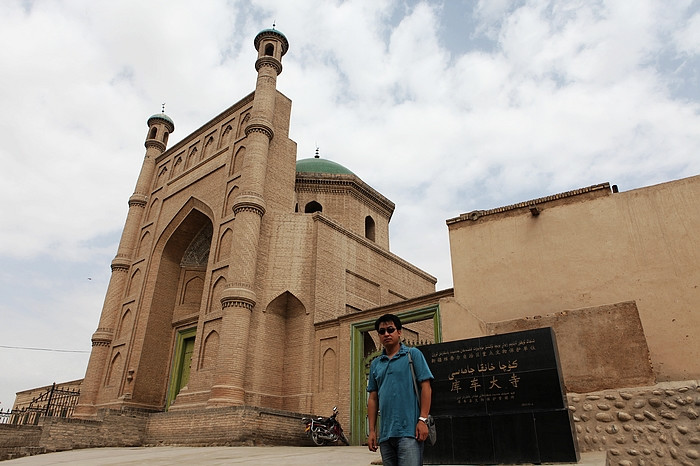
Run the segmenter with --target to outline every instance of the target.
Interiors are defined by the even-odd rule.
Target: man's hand
[[[376,452],[378,448],[376,432],[372,430],[369,434],[367,442],[368,447],[370,451],[375,452]]]
[[[429,431],[428,427],[426,423],[420,420],[417,423],[415,436],[416,440],[420,441],[424,441],[428,438],[429,432]]]

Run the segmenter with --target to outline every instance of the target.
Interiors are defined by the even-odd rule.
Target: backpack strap
[[[418,389],[415,372],[414,369],[413,362],[411,354],[411,348],[408,348],[408,352],[407,350],[409,364],[412,376],[413,384],[419,407],[420,409],[420,395]]]

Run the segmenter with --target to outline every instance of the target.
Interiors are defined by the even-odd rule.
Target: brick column
[[[241,193],[233,202],[234,219],[227,288],[223,291],[221,300],[224,313],[222,320],[219,359],[208,406],[241,405],[245,403],[245,383],[251,316],[257,302],[255,277],[259,252],[258,248],[262,218],[265,213],[264,191],[270,141],[274,135],[272,123],[276,96],[276,78],[282,70],[281,57],[287,50],[288,44],[284,35],[274,30],[264,30],[257,35],[254,42],[259,55],[255,65],[258,73],[251,117],[246,130],[246,155],[242,169],[241,182]]]
[[[96,404],[99,398],[99,392],[109,364],[110,350],[121,307],[121,301],[129,280],[129,272],[137,243],[154,175],[156,158],[164,152],[169,134],[175,129],[171,119],[164,114],[156,114],[148,119],[149,130],[145,144],[146,152],[134,193],[129,200],[129,208],[116,256],[111,265],[112,271],[97,330],[92,337],[92,349],[81,391],[79,402],[75,410],[74,417],[82,418],[91,417],[96,414]]]

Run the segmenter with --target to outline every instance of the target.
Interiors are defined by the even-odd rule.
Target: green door
[[[382,354],[382,349],[376,351],[365,357],[363,361],[364,375],[364,385],[366,389],[368,383],[370,367],[372,361],[377,357]],[[366,439],[369,434],[369,422],[367,412],[367,401],[369,397],[369,392],[368,394],[365,389],[365,400],[364,404],[361,404],[360,407],[365,420],[364,432],[361,433],[361,439]],[[378,433],[380,427],[381,417],[378,415],[376,428]]]
[[[180,390],[188,384],[195,341],[196,327],[178,332],[176,338],[173,364],[166,405],[166,410],[172,404]]]
[[[372,360],[381,353],[381,349],[368,348],[366,344],[367,339],[365,333],[374,331],[374,319],[351,324],[351,424],[350,428],[351,434],[350,440],[352,445],[361,445],[366,441],[369,429],[367,414],[367,401],[368,395],[366,391],[369,373],[369,367]],[[437,343],[442,341],[440,323],[439,306],[435,304],[420,308],[397,313],[403,324],[426,320],[432,320],[433,328],[433,341]]]
[[[190,370],[195,337],[185,338],[183,344],[183,357],[181,363],[180,372],[181,374],[179,378],[177,390],[178,394],[182,387],[186,386],[189,380]]]

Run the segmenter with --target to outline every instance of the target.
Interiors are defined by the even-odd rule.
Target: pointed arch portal
[[[154,274],[150,285],[145,285],[153,292],[147,299],[151,306],[144,306],[146,312],[145,321],[146,331],[136,374],[148,374],[148,377],[135,377],[134,382],[133,400],[151,405],[169,407],[181,389],[187,385],[195,335],[191,318],[199,314],[203,299],[203,285],[210,254],[213,225],[206,206],[195,199],[190,199],[165,229],[154,248]],[[187,328],[173,327],[180,321],[188,321]],[[163,383],[153,383],[160,379]]]

